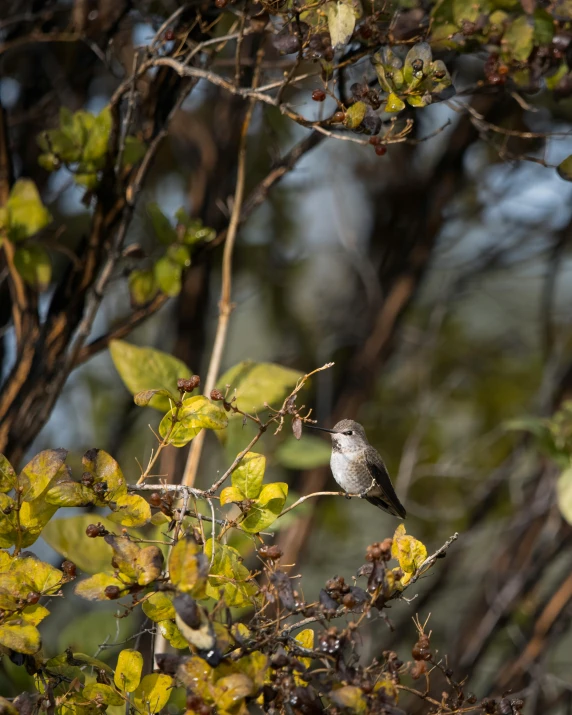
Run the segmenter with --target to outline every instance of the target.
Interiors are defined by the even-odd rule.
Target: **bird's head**
[[[329,429],[312,425],[306,424],[307,427],[327,432],[331,434],[332,442],[335,449],[345,452],[360,451],[368,444],[364,428],[358,422],[347,419],[338,422],[333,429]]]

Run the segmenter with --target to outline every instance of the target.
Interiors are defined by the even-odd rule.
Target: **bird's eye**
[[[350,430],[345,432],[345,435],[349,436],[353,435],[353,431]]]

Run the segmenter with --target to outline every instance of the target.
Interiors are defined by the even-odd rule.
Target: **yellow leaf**
[[[41,648],[41,641],[40,634],[36,627],[32,625],[9,624],[0,625],[0,644],[19,653],[30,654],[36,653]]]
[[[149,503],[142,496],[124,494],[114,500],[114,504],[113,513],[108,517],[110,521],[120,524],[127,527],[138,527],[147,523],[151,518],[151,511]]]
[[[143,667],[143,657],[140,652],[133,649],[124,649],[119,654],[116,668],[114,678],[115,685],[122,690],[129,693],[133,692],[139,686]]]
[[[230,503],[235,503],[243,501],[245,499],[245,495],[238,488],[234,486],[230,486],[223,489],[220,494],[220,505],[223,506]]]
[[[400,567],[405,574],[401,581],[404,586],[409,581],[417,570],[427,558],[427,550],[424,544],[413,537],[406,534],[405,526],[401,523],[395,531],[392,544],[392,557],[398,560]]]
[[[167,703],[171,694],[171,689],[173,685],[173,678],[167,675],[154,673],[144,677],[138,687],[133,693],[131,697],[131,701],[135,709],[142,713],[158,713]]]
[[[155,622],[171,619],[175,619],[175,610],[173,605],[171,596],[164,592],[155,592],[143,602],[142,609],[146,616]]]
[[[172,550],[169,561],[169,572],[172,583],[181,591],[189,593],[203,582],[209,571],[209,561],[203,553],[200,547],[193,538],[187,536],[176,543]]]

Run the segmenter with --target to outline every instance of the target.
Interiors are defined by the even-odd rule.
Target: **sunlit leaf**
[[[230,385],[229,397],[236,395],[236,404],[242,411],[255,412],[264,408],[265,403],[274,406],[277,402],[281,402],[287,396],[289,389],[294,387],[299,379],[303,376],[300,372],[271,363],[257,363],[246,361],[239,363],[229,370],[218,380],[217,387],[224,392],[227,384]]]
[[[45,498],[46,502],[55,506],[64,507],[85,506],[95,502],[96,496],[93,490],[86,486],[77,482],[70,480],[65,480],[48,489]]]
[[[131,700],[133,707],[141,713],[158,713],[167,703],[171,694],[171,689],[173,685],[173,679],[167,675],[154,673],[144,677],[136,690],[132,693]]]
[[[26,606],[20,614],[20,617],[25,624],[36,626],[46,618],[50,613],[50,611],[42,605],[38,603],[33,605]]]
[[[103,683],[92,683],[85,686],[82,692],[82,696],[87,700],[93,701],[97,700],[107,705],[116,706],[124,705],[124,701],[120,694],[111,686]]]
[[[31,237],[51,222],[52,218],[48,210],[44,207],[34,182],[28,179],[19,179],[13,186],[6,204],[6,222],[8,230],[8,235],[11,241],[19,241]]]
[[[168,594],[164,592],[155,592],[148,597],[142,604],[142,609],[146,616],[155,622],[171,619],[175,619],[175,610],[172,601],[172,597]]]
[[[367,112],[367,106],[363,101],[358,101],[353,104],[346,110],[344,124],[350,129],[355,129],[360,126]]]
[[[269,527],[276,519],[281,512],[287,497],[288,489],[288,485],[284,483],[272,483],[264,486],[258,498],[255,503],[251,508],[241,525],[244,530],[253,533],[257,533]]]
[[[41,648],[41,640],[39,631],[35,626],[26,624],[22,625],[13,625],[9,623],[0,626],[0,644],[19,653],[30,654],[36,653]]]
[[[334,49],[346,45],[353,33],[356,22],[356,16],[352,2],[343,1],[329,2],[326,5],[326,12],[328,23],[328,28],[330,33],[332,46]]]
[[[172,429],[172,415],[171,411],[166,414],[160,423],[159,433],[164,440],[168,437],[168,443],[176,447],[183,447],[198,434],[203,428],[217,430],[222,429],[228,425],[227,415],[224,409],[202,395],[197,395],[186,400],[178,411],[177,420]]]
[[[220,494],[220,505],[223,506],[230,503],[237,503],[242,501],[245,499],[245,495],[237,487],[231,486],[223,489]]]
[[[143,665],[143,656],[139,651],[132,649],[124,649],[119,653],[114,678],[115,685],[121,690],[130,693],[134,691],[140,684]]]
[[[64,463],[67,455],[67,450],[61,449],[55,449],[51,450],[44,450],[34,457],[23,469],[19,478],[19,484],[23,487],[22,498],[25,501],[31,501],[40,495],[46,488],[50,482],[56,475]]]
[[[74,590],[75,594],[89,600],[109,600],[108,596],[105,592],[105,589],[110,586],[115,586],[119,588],[122,593],[124,593],[126,585],[122,580],[108,573],[98,573],[82,581],[77,584]]]
[[[172,549],[169,561],[169,572],[172,584],[180,591],[187,593],[191,593],[206,577],[209,571],[209,561],[196,541],[192,537],[188,536],[179,540]]]
[[[214,696],[217,704],[217,708],[222,712],[228,712],[231,708],[236,707],[243,699],[254,693],[254,685],[251,679],[245,673],[233,673],[217,680],[215,685]]]
[[[17,478],[15,471],[9,461],[4,455],[0,454],[0,493],[4,493],[9,491],[15,487]]]
[[[177,649],[183,649],[187,648],[189,644],[187,640],[185,639],[176,623],[171,620],[163,620],[157,623],[160,632],[163,636],[170,644],[173,647]]]
[[[127,492],[126,482],[121,469],[117,462],[113,457],[103,450],[97,449],[91,449],[86,452],[82,459],[82,463],[86,471],[92,474],[96,483],[104,483],[107,487],[106,500],[114,500]]]
[[[125,494],[114,500],[114,511],[108,517],[111,522],[117,523],[127,527],[137,527],[146,524],[151,518],[151,511],[149,503],[142,496]]]
[[[392,545],[392,557],[398,560],[401,569],[405,575],[401,580],[402,584],[406,584],[422,564],[427,558],[427,550],[424,544],[406,533],[404,524],[400,524],[394,533]]]
[[[215,543],[215,556],[207,581],[206,594],[218,601],[222,592],[225,603],[230,607],[240,607],[252,604],[253,598],[257,592],[257,585],[250,580],[250,572],[242,563],[242,558],[237,550],[228,545]],[[206,557],[211,558],[213,543],[210,538],[205,545]]]
[[[289,469],[294,469],[298,470],[311,469],[328,464],[330,460],[331,452],[331,445],[323,439],[309,435],[304,434],[300,442],[293,437],[288,437],[278,448],[275,454],[276,458],[281,465]]]
[[[145,390],[156,389],[164,389],[170,392],[176,391],[177,381],[181,378],[190,378],[192,374],[188,367],[180,360],[164,352],[150,348],[141,348],[122,341],[115,340],[110,342],[110,351],[115,366],[128,390],[134,395]],[[151,399],[151,406],[163,412],[167,412],[170,408],[170,401],[163,395],[157,395]]]
[[[394,93],[390,93],[387,99],[384,111],[389,113],[393,113],[402,111],[406,106],[402,99],[401,99]]]
[[[266,465],[266,459],[263,455],[248,451],[232,474],[232,483],[247,499],[256,499],[260,494],[262,487]]]

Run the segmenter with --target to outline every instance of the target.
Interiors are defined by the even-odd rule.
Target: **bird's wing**
[[[378,455],[367,450],[365,454],[365,460],[370,472],[375,480],[375,484],[371,490],[371,494],[368,499],[384,510],[394,515],[402,518],[406,518],[406,510],[400,502],[396,494],[384,463]]]

